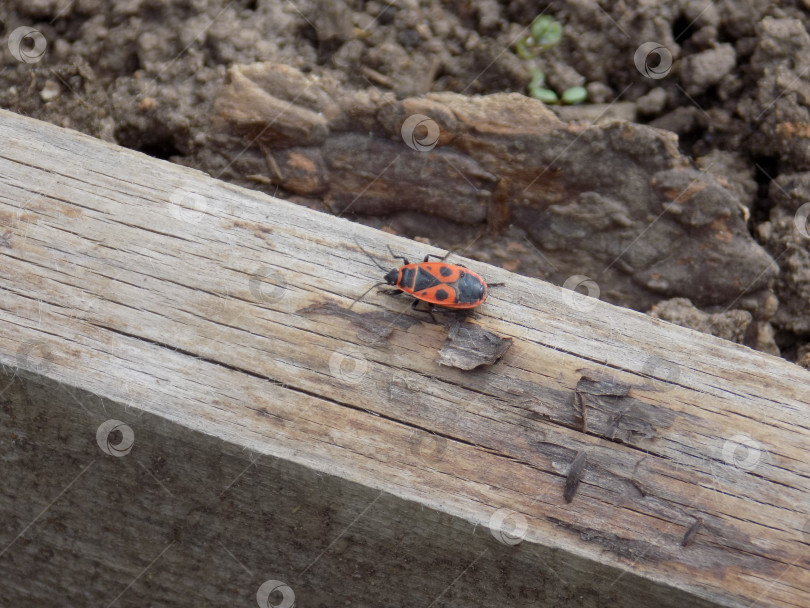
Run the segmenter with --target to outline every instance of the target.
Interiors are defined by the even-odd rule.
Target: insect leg
[[[411,308],[418,312],[427,312],[431,317],[434,323],[439,324],[433,313],[433,307],[429,305],[427,310],[422,310],[417,307],[423,301],[415,299],[412,304]]]
[[[390,254],[394,259],[400,259],[403,261],[404,265],[409,265],[409,262],[407,258],[403,256],[399,256],[393,253],[393,251],[390,246],[387,246]]]
[[[431,257],[437,258],[440,262],[444,260],[450,255],[451,251],[448,251],[447,253],[442,256],[440,256],[436,254],[427,254],[424,259],[423,262],[428,262]]]

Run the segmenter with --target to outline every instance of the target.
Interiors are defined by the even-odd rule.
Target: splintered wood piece
[[[472,370],[483,365],[493,365],[508,351],[512,344],[512,338],[499,336],[476,325],[455,320],[451,325],[447,338],[438,355],[438,362],[442,365],[458,368],[464,370]]]

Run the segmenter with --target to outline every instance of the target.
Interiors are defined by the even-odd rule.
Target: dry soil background
[[[683,0],[664,3],[576,1],[572,2],[395,0],[237,0],[9,0],[0,6],[0,107],[64,126],[329,212],[318,196],[308,197],[278,184],[260,151],[249,149],[214,129],[215,101],[228,83],[228,68],[262,61],[290,66],[308,77],[322,77],[343,91],[385,93],[400,99],[445,91],[471,95],[526,91],[533,67],[542,67],[550,87],[560,91],[579,84],[588,88],[588,100],[579,106],[554,109],[564,121],[618,117],[677,133],[679,149],[695,172],[711,176],[705,194],[664,207],[649,199],[612,202],[595,195],[551,203],[535,223],[517,211],[493,227],[491,218],[456,222],[421,208],[378,209],[355,219],[447,248],[477,242],[466,254],[563,285],[572,272],[571,259],[584,269],[604,267],[618,246],[613,241],[597,252],[583,245],[621,228],[629,248],[663,212],[680,224],[679,233],[699,242],[707,225],[717,228],[711,238],[726,238],[735,245],[710,259],[705,271],[678,271],[681,260],[666,248],[642,269],[628,258],[611,273],[594,277],[603,298],[770,352],[810,367],[810,239],[806,220],[810,199],[810,37],[807,32],[808,7],[801,1]],[[552,16],[565,26],[562,42],[533,60],[520,59],[514,48],[539,13]],[[674,62],[662,78],[644,77],[633,60],[638,47],[651,40],[667,50]],[[22,61],[11,50],[19,27],[35,28],[47,46],[40,55],[31,35],[22,44]],[[661,190],[691,188],[679,176],[657,174]],[[734,293],[724,284],[722,298],[712,289],[728,276],[735,276]],[[575,230],[560,217],[580,220]]]

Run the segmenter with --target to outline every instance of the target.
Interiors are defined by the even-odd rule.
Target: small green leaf
[[[544,103],[549,104],[554,104],[558,103],[558,97],[556,93],[552,90],[546,88],[538,87],[530,90],[530,95],[535,98],[540,100]]]
[[[541,48],[547,48],[555,45],[559,43],[562,37],[563,28],[561,24],[551,17],[544,15],[540,15],[534,19],[530,27],[531,35],[534,45]]]
[[[562,103],[570,105],[580,103],[586,100],[587,96],[587,90],[582,86],[576,86],[570,88],[563,92],[561,97]]]

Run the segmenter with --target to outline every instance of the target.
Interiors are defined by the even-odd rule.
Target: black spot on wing
[[[440,284],[440,281],[433,275],[421,268],[418,268],[413,289],[415,291],[420,291],[425,290]]]
[[[449,293],[444,289],[438,289],[435,293],[435,299],[440,302],[445,300],[449,298]]]
[[[441,266],[440,271],[441,276],[444,277],[448,277],[452,275],[453,271],[447,266]]]

